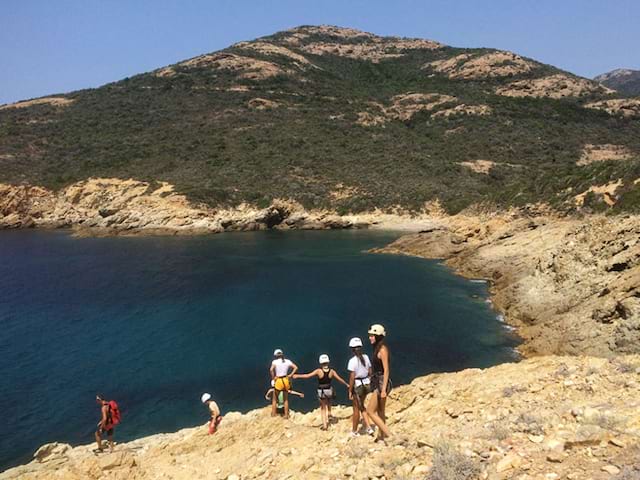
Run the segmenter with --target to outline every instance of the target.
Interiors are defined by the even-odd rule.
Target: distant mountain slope
[[[0,182],[38,184],[55,189],[89,177],[112,177],[169,182],[191,199],[212,205],[267,204],[274,198],[293,198],[308,207],[331,207],[342,213],[397,206],[418,210],[436,198],[451,212],[486,200],[504,206],[543,201],[556,205],[575,205],[577,195],[588,208],[635,209],[640,203],[640,103],[623,98],[599,84],[510,52],[449,47],[430,40],[382,37],[351,29],[325,26],[305,26],[246,42],[100,87],[0,107]]]
[[[594,80],[610,88],[614,89],[623,94],[631,96],[640,96],[640,70],[620,69],[616,69],[616,70],[596,76]]]

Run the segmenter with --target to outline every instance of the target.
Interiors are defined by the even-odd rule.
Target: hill
[[[168,183],[189,200],[212,206],[236,206],[244,202],[265,208],[277,197],[297,201],[307,208],[328,208],[342,214],[397,206],[416,211],[437,198],[449,213],[483,201],[504,207],[544,201],[559,208],[627,211],[640,209],[640,100],[623,98],[599,84],[510,52],[483,48],[465,49],[450,47],[431,40],[381,37],[348,28],[305,26],[246,42],[96,88],[0,106],[0,183],[37,186],[58,190],[92,177],[115,178]]]
[[[630,96],[640,96],[640,70],[622,69],[616,69],[614,70],[594,77],[594,80],[604,85],[609,88],[616,90],[622,94]]]

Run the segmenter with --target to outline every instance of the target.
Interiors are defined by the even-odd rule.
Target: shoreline
[[[285,199],[275,199],[269,206],[261,208],[254,205],[242,204],[232,208],[216,208],[190,202],[185,196],[175,192],[172,185],[160,182],[156,185],[130,179],[92,178],[69,186],[57,192],[36,186],[17,186],[0,184],[0,229],[46,228],[50,229],[69,228],[78,236],[202,235],[231,231],[292,230],[360,229],[365,228],[412,232],[435,226],[438,221],[430,214],[412,215],[400,210],[390,213],[377,210],[360,214],[338,215],[334,210],[306,210],[301,204]]]
[[[456,274],[469,279],[482,279],[488,281],[491,304],[524,341],[517,349],[525,357],[551,354],[612,356],[640,352],[640,217],[631,215],[612,217],[598,215],[582,218],[539,216],[531,217],[513,213],[489,216],[457,216],[440,219],[440,227],[419,233],[407,235],[381,249],[372,249],[372,253],[400,254],[440,260]]]

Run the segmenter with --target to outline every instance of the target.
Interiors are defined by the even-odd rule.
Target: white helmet
[[[385,336],[386,334],[385,328],[382,325],[378,324],[374,324],[369,328],[368,333],[368,334],[373,335]]]
[[[330,360],[328,355],[327,354],[323,354],[319,356],[319,360],[318,360],[320,364],[326,363],[330,363]]]
[[[356,347],[362,347],[363,344],[362,343],[361,339],[357,337],[353,337],[349,342],[349,347],[353,348]]]
[[[201,397],[202,404],[203,403],[207,403],[206,402],[211,399],[211,395],[208,393],[204,393]]]
[[[275,348],[273,355],[276,356],[283,355],[283,351],[281,349],[277,348],[276,350]]]

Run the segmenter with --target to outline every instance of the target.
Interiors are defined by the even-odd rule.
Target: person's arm
[[[330,372],[330,378],[334,378],[344,385],[349,388],[350,386],[349,382],[348,384],[344,379],[342,379],[336,371],[332,369]]]
[[[387,394],[387,388],[389,377],[389,357],[387,347],[383,346],[378,353],[378,357],[381,361],[383,365],[384,371],[383,375],[382,390],[380,394],[381,398],[386,398]]]
[[[319,369],[318,369],[306,374],[296,374],[292,373],[291,376],[295,379],[307,379],[315,376],[319,376]]]
[[[219,407],[216,402],[212,401],[211,401],[210,405],[211,417],[215,419],[216,418],[219,416],[220,416],[220,411]]]
[[[293,390],[289,390],[288,393],[291,394],[298,396],[302,398],[304,398],[304,393],[298,392]]]
[[[269,400],[272,395],[273,395],[274,390],[275,389],[271,388],[266,392],[265,397],[266,398],[264,399]]]
[[[272,362],[270,369],[270,373],[272,380],[275,380],[275,366]]]
[[[108,415],[108,409],[109,409],[108,405],[103,405],[101,409],[102,416],[99,425],[100,428],[103,429],[106,427]]]
[[[293,377],[293,375],[295,375],[298,370],[298,366],[295,363],[291,362],[291,366],[292,370],[291,371],[288,375],[289,377]]]

